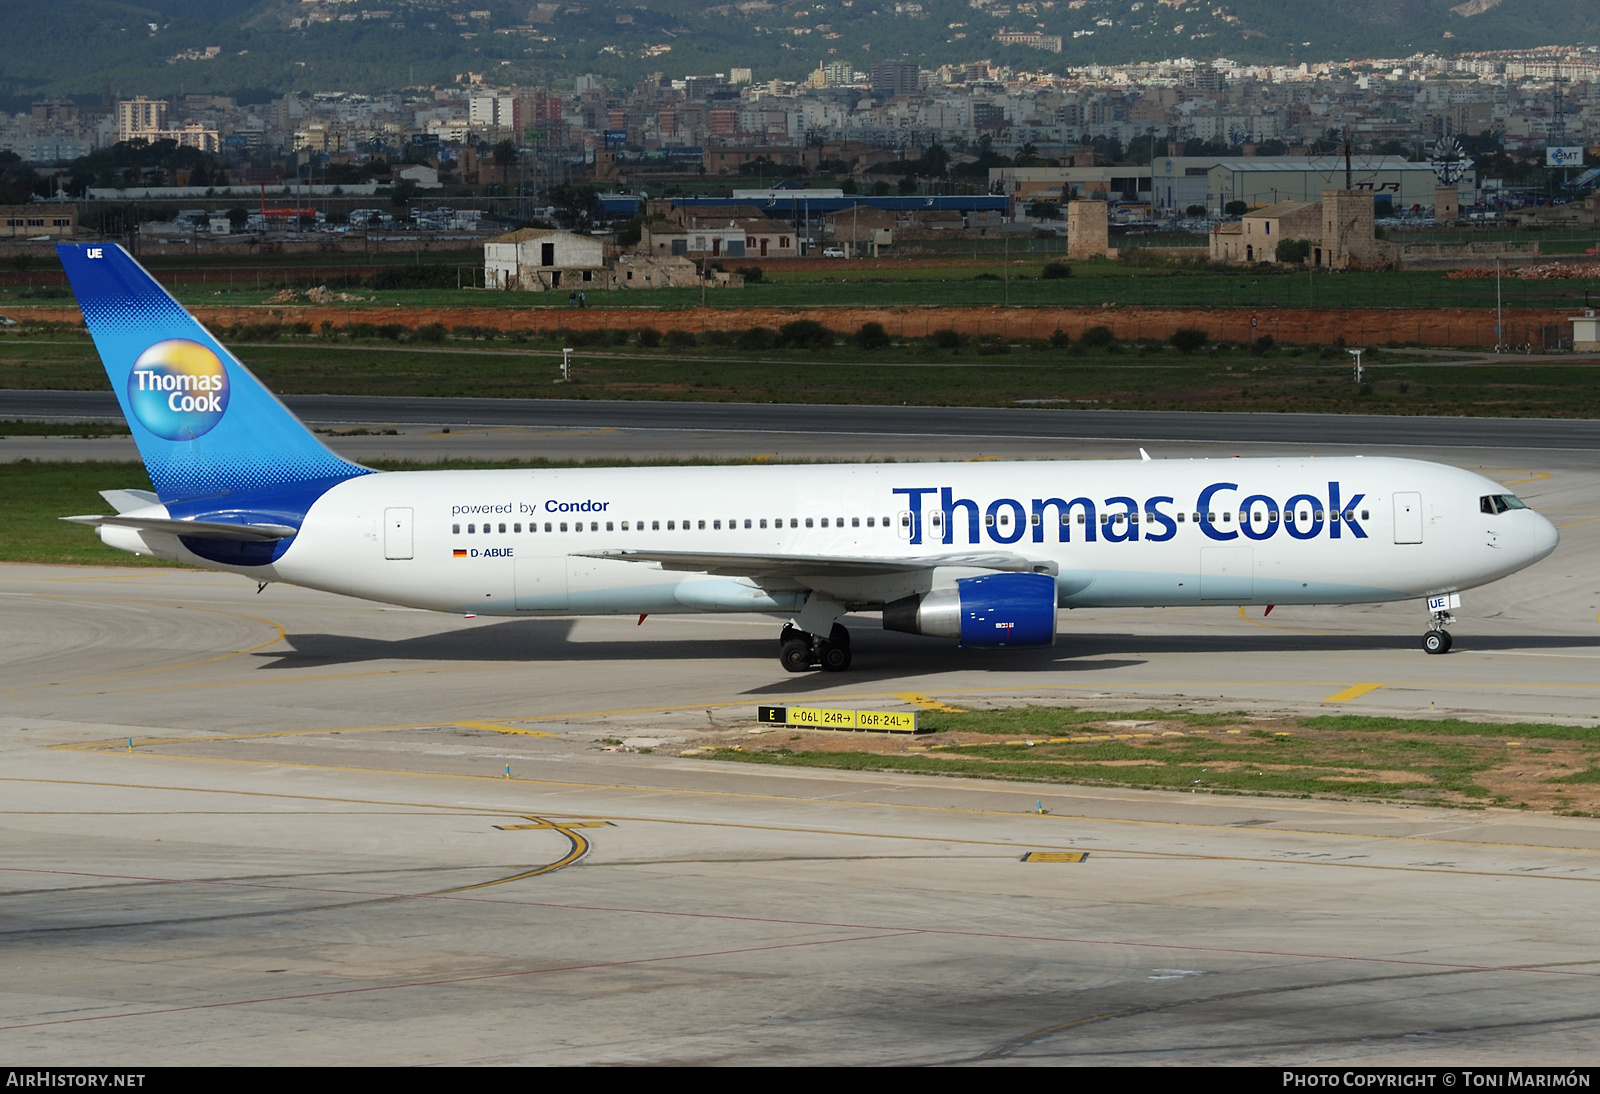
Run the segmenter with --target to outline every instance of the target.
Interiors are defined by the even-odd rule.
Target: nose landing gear
[[[825,671],[842,672],[851,666],[850,636],[848,630],[836,622],[825,639],[800,630],[791,624],[786,624],[780,636],[780,663],[785,670],[794,673],[804,672],[818,666]]]
[[[1429,629],[1423,634],[1422,647],[1425,652],[1431,655],[1448,653],[1453,645],[1453,639],[1448,630],[1444,629],[1446,625],[1453,625],[1457,619],[1447,610],[1435,610],[1431,612]]]

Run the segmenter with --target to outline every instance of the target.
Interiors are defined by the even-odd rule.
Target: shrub
[[[702,333],[699,337],[700,343],[706,346],[717,347],[732,347],[738,344],[737,332],[731,332],[719,330],[709,330]]]
[[[1205,347],[1210,338],[1205,332],[1195,328],[1180,328],[1172,334],[1168,340],[1172,346],[1185,356]]]
[[[764,272],[762,268],[758,266],[737,267],[736,272],[743,276],[746,285],[752,285],[762,283],[764,279]]]
[[[377,334],[383,338],[394,341],[399,341],[402,335],[406,333],[406,328],[400,323],[388,323],[377,326]]]
[[[661,331],[655,328],[647,326],[639,328],[636,332],[637,344],[643,348],[655,348],[661,345],[663,336]]]
[[[420,326],[416,330],[414,336],[416,341],[430,343],[442,343],[446,336],[446,329],[443,324],[436,322]]]
[[[674,330],[666,333],[665,340],[667,347],[674,350],[690,349],[697,346],[699,341],[694,333],[682,330]]]
[[[1085,330],[1079,340],[1081,345],[1086,348],[1104,348],[1112,345],[1117,341],[1114,333],[1109,327],[1102,325],[1096,325]]]
[[[1000,335],[984,335],[979,338],[977,346],[977,352],[980,356],[999,355],[1009,353],[1009,346]]]
[[[867,322],[862,324],[858,330],[851,339],[856,348],[869,351],[887,348],[891,343],[891,338],[883,326],[877,322]]]
[[[1072,271],[1070,265],[1063,262],[1053,261],[1045,264],[1040,275],[1041,279],[1048,280],[1070,278]]]
[[[1251,352],[1259,356],[1264,356],[1270,352],[1275,346],[1275,339],[1270,334],[1261,336],[1254,341],[1251,346]]]
[[[1051,335],[1048,341],[1050,347],[1057,349],[1064,349],[1072,346],[1072,340],[1070,336],[1060,329],[1058,327]]]
[[[966,336],[956,331],[952,328],[944,328],[931,332],[925,340],[930,348],[956,350],[965,344],[967,340]]]
[[[833,332],[816,320],[802,319],[792,321],[781,326],[777,332],[776,343],[779,348],[790,348],[815,350],[832,347],[835,340]]]
[[[776,333],[769,328],[761,327],[754,327],[737,333],[737,349],[749,352],[758,352],[772,349],[776,342]]]

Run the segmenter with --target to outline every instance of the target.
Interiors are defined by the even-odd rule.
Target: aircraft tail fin
[[[57,251],[157,494],[164,501],[208,497],[316,481],[341,480],[369,471],[334,454],[119,245],[102,243],[58,245]]]

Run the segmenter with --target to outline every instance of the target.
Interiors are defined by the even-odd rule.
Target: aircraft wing
[[[245,524],[160,518],[90,515],[60,517],[65,521],[92,526],[108,525],[203,539],[255,542],[279,540],[295,536],[299,530],[285,525],[266,523]]]
[[[1003,552],[990,552],[906,557],[770,555],[749,553],[718,553],[615,549],[589,552],[572,552],[582,557],[658,564],[660,569],[757,578],[788,578],[802,575],[844,577],[863,577],[910,572],[938,567],[963,567],[1009,572],[1056,572],[1056,564]]]

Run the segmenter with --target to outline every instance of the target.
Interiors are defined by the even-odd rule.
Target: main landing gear
[[[827,638],[821,638],[798,629],[792,624],[786,624],[781,632],[779,658],[783,668],[792,673],[804,672],[818,666],[826,671],[840,672],[849,668],[851,663],[850,637],[847,629],[840,624],[834,623]]]
[[[1453,645],[1453,639],[1448,630],[1444,629],[1446,625],[1453,625],[1456,621],[1454,616],[1448,611],[1432,611],[1429,628],[1422,637],[1422,649],[1430,655],[1448,653]]]

